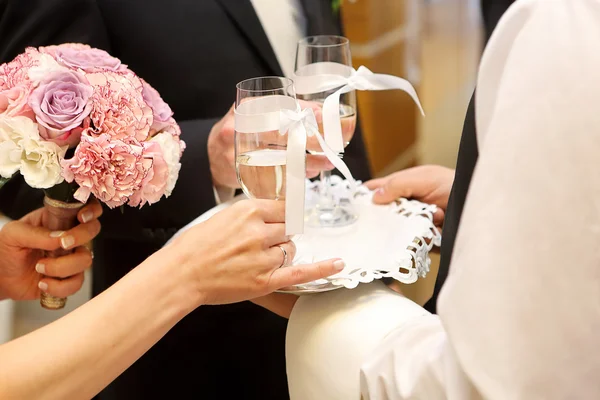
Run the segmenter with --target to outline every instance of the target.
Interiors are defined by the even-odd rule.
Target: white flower
[[[53,57],[48,54],[41,54],[38,65],[33,66],[28,70],[28,74],[29,78],[33,84],[37,86],[42,80],[51,74],[55,72],[61,72],[68,71],[68,69],[60,65]]]
[[[165,193],[165,197],[169,197],[171,194],[176,184],[181,167],[180,160],[181,153],[182,151],[180,141],[169,132],[161,132],[153,137],[151,140],[157,142],[160,146],[163,153],[163,156],[168,166],[169,174]]]
[[[0,115],[0,175],[8,179],[19,170],[23,176],[27,184],[34,188],[47,189],[63,181],[60,162],[64,157],[67,147],[61,147],[54,143],[41,139],[37,125],[30,119],[22,116],[14,117],[8,117]]]

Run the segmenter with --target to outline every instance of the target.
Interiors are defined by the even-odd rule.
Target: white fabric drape
[[[480,156],[470,189],[457,239],[450,275],[439,300],[440,317],[429,315],[406,318],[363,365],[361,375],[362,396],[365,400],[384,399],[600,399],[600,357],[597,353],[600,336],[600,2],[596,0],[519,0],[508,12],[499,25],[485,53],[480,71],[476,104]]]

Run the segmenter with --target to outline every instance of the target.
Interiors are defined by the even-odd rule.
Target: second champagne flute
[[[350,76],[352,69],[352,61],[349,41],[346,37],[325,35],[308,37],[298,42],[295,73],[297,78],[301,79],[316,75],[331,74],[331,69],[346,77]],[[307,211],[306,220],[309,225],[315,227],[339,227],[349,225],[356,221],[357,216],[351,204],[342,204],[334,199],[331,189],[330,179],[331,171],[321,171],[321,186],[317,206]],[[355,131],[357,114],[355,90],[341,95],[339,111],[340,115],[343,141],[344,146],[348,145]],[[298,94],[298,99],[309,102],[302,107],[309,106],[316,110],[320,131],[324,134],[320,111],[326,98],[340,88],[338,87],[323,92],[307,94]],[[308,139],[307,148],[311,154],[324,154],[314,137]]]

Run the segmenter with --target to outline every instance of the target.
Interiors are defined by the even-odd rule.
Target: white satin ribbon
[[[297,94],[304,95],[320,93],[340,88],[325,99],[323,106],[323,123],[325,140],[331,149],[339,154],[344,152],[344,145],[339,108],[341,95],[356,90],[390,90],[395,89],[402,90],[410,95],[417,105],[422,115],[425,115],[417,94],[411,83],[404,79],[390,75],[373,73],[366,67],[362,66],[355,70],[351,67],[338,63],[325,62],[311,64],[299,69],[294,76],[294,82]]]
[[[327,158],[344,176],[354,186],[354,181],[348,168],[338,155],[326,144],[318,129],[318,125],[312,109],[301,109],[294,98],[283,96],[267,96],[246,101],[239,105],[235,111],[235,131],[242,133],[257,133],[275,131],[288,135],[286,155],[286,213],[285,217],[286,229],[286,235],[302,234],[304,227],[304,214],[306,163],[306,149],[307,137],[315,136]]]

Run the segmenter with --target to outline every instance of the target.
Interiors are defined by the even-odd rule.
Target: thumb
[[[373,198],[373,202],[377,204],[388,204],[402,197],[407,198],[411,198],[414,196],[415,188],[419,183],[414,181],[409,174],[404,174],[401,172],[393,175],[381,186],[375,191]]]
[[[389,179],[389,177],[382,177],[384,178],[379,178],[370,180],[364,183],[365,186],[370,190],[374,190],[379,188],[383,186]]]
[[[4,229],[2,230],[8,242],[14,246],[22,248],[37,249],[49,251],[55,250],[61,247],[59,238],[61,232],[53,232],[45,228],[31,225],[23,221],[13,221],[5,225]]]

